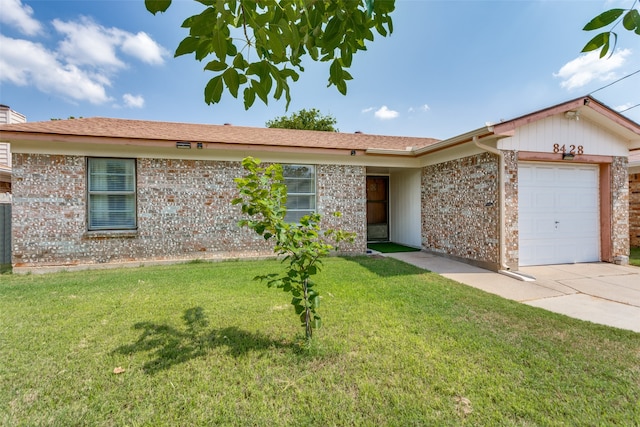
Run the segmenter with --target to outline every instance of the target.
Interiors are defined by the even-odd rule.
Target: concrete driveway
[[[622,266],[605,263],[594,263],[523,267],[519,272],[534,279],[530,281],[523,281],[490,271],[424,252],[406,252],[381,255],[392,257],[431,271],[464,284],[513,300],[583,320],[629,330],[640,332],[640,267]]]

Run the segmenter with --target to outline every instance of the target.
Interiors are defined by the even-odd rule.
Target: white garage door
[[[534,164],[520,163],[518,175],[519,233],[519,253],[521,266],[586,262],[600,261],[599,196],[599,172],[597,166],[577,165]]]

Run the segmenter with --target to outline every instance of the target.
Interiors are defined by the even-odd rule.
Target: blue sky
[[[593,35],[580,30],[591,18],[610,7],[630,7],[634,0],[429,1],[396,0],[393,35],[375,40],[367,51],[356,54],[346,98],[333,87],[327,88],[328,63],[308,63],[299,81],[292,85],[292,101],[287,113],[284,101],[270,100],[266,107],[258,99],[251,109],[245,112],[242,101],[225,94],[220,104],[209,106],[203,102],[203,89],[212,73],[203,71],[203,64],[188,56],[173,58],[174,50],[187,33],[179,26],[186,17],[200,12],[202,5],[191,0],[175,0],[168,12],[154,16],[146,11],[143,0],[109,1],[0,0],[0,102],[25,115],[29,121],[93,116],[262,127],[267,120],[305,108],[315,108],[336,118],[341,132],[449,138],[502,119],[508,119],[590,93],[624,76],[631,76],[592,95],[614,109],[623,109],[640,103],[640,74],[630,75],[640,69],[640,37],[621,30],[616,53],[606,60],[580,53],[581,48]],[[640,123],[640,106],[622,113]]]

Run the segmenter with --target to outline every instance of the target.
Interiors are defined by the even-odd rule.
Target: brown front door
[[[389,238],[388,229],[388,177],[384,176],[367,176],[367,241],[387,241]]]

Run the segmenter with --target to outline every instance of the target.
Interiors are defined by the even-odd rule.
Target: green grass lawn
[[[629,262],[631,265],[640,266],[640,247],[630,248],[630,260]]]
[[[254,275],[279,270],[277,261],[203,263],[131,269],[0,277],[0,426],[193,426],[197,425],[280,426],[469,426],[640,425],[640,334],[579,321],[490,295],[392,259],[330,258],[316,281],[323,297],[320,309],[324,327],[315,332],[312,346],[300,345],[304,332],[294,315],[288,294],[251,280]]]

